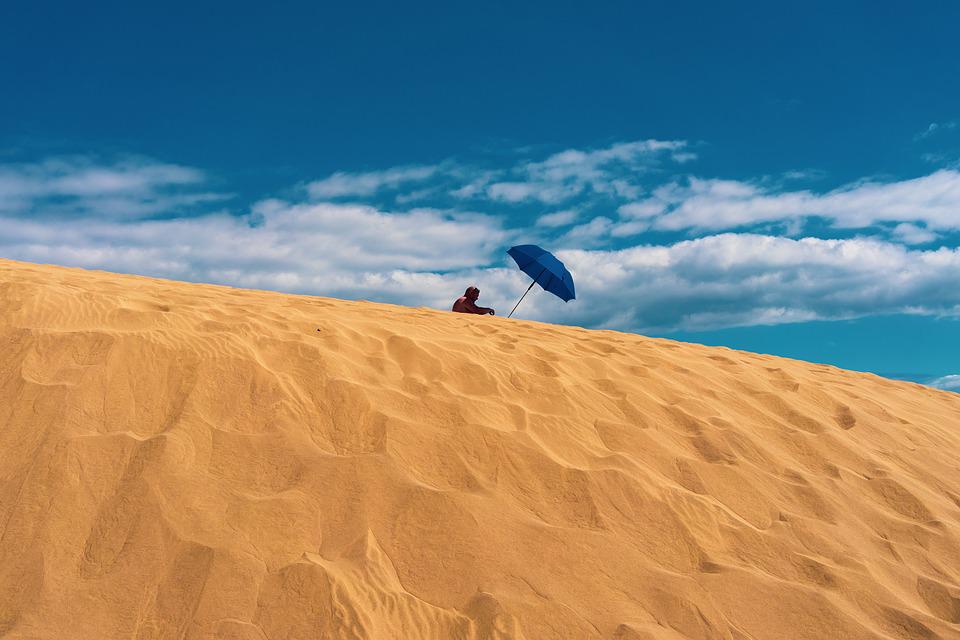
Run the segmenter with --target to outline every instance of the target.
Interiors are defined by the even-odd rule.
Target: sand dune
[[[960,638],[960,395],[804,362],[623,334],[408,308],[261,292],[0,261],[0,635],[9,638],[165,638],[259,640],[266,638],[678,639]]]

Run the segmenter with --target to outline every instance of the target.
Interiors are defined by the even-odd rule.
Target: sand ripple
[[[302,297],[0,261],[0,636],[11,638],[164,638],[257,640],[294,638],[669,639],[960,638],[960,395],[815,364],[622,334],[371,304]]]

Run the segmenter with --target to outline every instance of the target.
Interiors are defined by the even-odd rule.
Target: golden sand
[[[391,306],[253,291],[0,261],[0,635],[6,638],[375,639],[688,639],[959,638],[960,628],[960,395],[816,364],[624,334]]]

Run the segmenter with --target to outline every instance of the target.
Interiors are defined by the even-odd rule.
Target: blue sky
[[[787,7],[764,3],[416,3],[168,3],[164,5],[41,2],[5,2],[0,9],[0,251],[2,257],[282,290],[443,307],[470,281],[482,286],[482,302],[506,310],[526,287],[503,253],[512,243],[537,242],[557,251],[576,275],[580,300],[565,305],[540,294],[523,302],[527,318],[641,332],[781,354],[938,384],[960,386],[960,290],[960,62],[954,41],[960,6],[943,3],[809,3]]]

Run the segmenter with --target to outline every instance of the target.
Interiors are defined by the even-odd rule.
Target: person
[[[456,312],[486,315],[495,315],[495,309],[479,306],[476,303],[481,291],[475,286],[469,286],[466,290],[463,296],[457,299],[453,305],[452,311]]]

